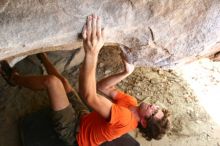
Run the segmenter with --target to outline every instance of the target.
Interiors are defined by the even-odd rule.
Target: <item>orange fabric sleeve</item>
[[[115,97],[114,103],[125,107],[128,108],[131,106],[137,106],[138,104],[137,105],[137,100],[133,97],[121,91],[118,91],[118,92]]]

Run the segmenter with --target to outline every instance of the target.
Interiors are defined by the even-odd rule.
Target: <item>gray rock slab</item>
[[[106,44],[113,44],[120,45],[125,55],[129,61],[140,66],[167,67],[173,67],[192,58],[196,59],[200,56],[204,56],[212,50],[214,45],[215,52],[220,50],[220,45],[216,46],[220,40],[220,0],[205,0],[201,1],[195,0],[190,1],[186,0],[179,1],[169,0],[162,1],[156,0],[152,1],[148,0],[119,0],[115,1],[109,0],[61,0],[1,0],[0,5],[0,60],[24,55],[28,55],[40,52],[58,50],[67,50],[79,48],[82,44],[79,34],[81,33],[82,27],[86,20],[86,17],[92,13],[95,13],[103,18],[103,26],[106,27]]]

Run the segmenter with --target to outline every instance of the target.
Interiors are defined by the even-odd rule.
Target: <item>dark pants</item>
[[[77,145],[76,137],[79,127],[80,117],[85,114],[90,112],[88,110],[88,109],[83,103],[80,99],[78,99],[76,95],[72,92],[71,92],[67,94],[68,97],[70,102],[69,106],[59,111],[52,111],[52,118],[54,126],[55,131],[57,132],[60,138],[61,139],[66,142],[68,146],[73,146]]]

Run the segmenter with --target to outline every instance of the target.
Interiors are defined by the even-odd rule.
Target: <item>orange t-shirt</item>
[[[80,123],[80,130],[77,136],[77,141],[79,146],[97,146],[101,144],[106,141],[110,141],[121,136],[122,135],[136,128],[138,124],[138,122],[133,114],[128,108],[133,106],[137,106],[137,100],[133,97],[126,94],[122,92],[118,92],[115,98],[116,98],[112,106],[111,113],[111,118],[109,122],[108,122],[103,118],[96,112],[92,112],[82,117]]]

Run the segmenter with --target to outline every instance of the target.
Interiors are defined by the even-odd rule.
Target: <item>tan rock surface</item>
[[[50,50],[66,50],[75,49],[81,46],[81,42],[78,37],[87,16],[92,13],[100,15],[103,19],[104,26],[107,27],[107,39],[106,43],[120,44],[128,47],[123,51],[129,60],[141,66],[166,67],[173,67],[183,62],[186,62],[185,58],[190,58],[190,60],[194,60],[201,56],[205,56],[220,40],[220,0],[205,0],[201,1],[195,0],[184,0],[180,1],[168,0],[164,1],[156,0],[119,0],[115,1],[109,0],[96,0],[87,1],[67,0],[63,1],[57,0],[2,0],[0,7],[0,60],[10,57],[27,55]]]

